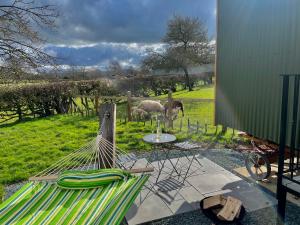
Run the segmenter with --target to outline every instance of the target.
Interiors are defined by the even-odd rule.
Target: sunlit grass
[[[199,86],[201,87],[196,87],[193,91],[183,90],[172,93],[173,98],[188,99],[200,99],[198,98],[205,99],[214,99],[215,95],[214,86]],[[167,95],[162,95],[161,98],[167,98]]]
[[[57,115],[46,118],[42,118],[32,119],[18,123],[14,123],[0,127],[0,200],[3,193],[3,189],[2,185],[13,183],[24,180],[51,165],[62,157],[84,145],[95,137],[98,131],[99,123],[97,116],[63,115]],[[226,134],[221,134],[221,128],[216,129],[213,125],[214,111],[214,102],[194,102],[184,99],[185,117],[182,118],[180,113],[178,118],[174,123],[174,129],[170,130],[164,129],[164,131],[175,133],[179,140],[191,139],[198,142],[227,144],[232,142],[237,139],[230,128]],[[122,103],[117,105],[117,122],[116,141],[119,148],[128,151],[149,151],[152,147],[141,140],[144,135],[155,131],[155,121],[149,122],[125,122],[124,117],[126,109],[126,104]],[[209,87],[191,92],[177,92],[181,96],[205,96],[212,97],[213,88]],[[193,130],[189,132],[188,129],[188,119]],[[197,134],[195,128],[198,120],[199,125],[199,129]]]

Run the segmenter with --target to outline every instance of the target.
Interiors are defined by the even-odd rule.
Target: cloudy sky
[[[46,47],[47,51],[58,58],[61,65],[71,65],[93,67],[105,68],[110,60],[119,60],[124,67],[130,65],[137,66],[149,47],[158,50],[163,48],[161,40],[166,30],[167,22],[174,14],[185,16],[197,17],[205,23],[208,29],[210,38],[214,40],[215,32],[215,0],[51,0],[50,2],[57,5],[61,14],[57,21],[57,30],[44,33],[48,40]]]

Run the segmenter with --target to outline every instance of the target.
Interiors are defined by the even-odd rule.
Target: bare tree
[[[204,25],[199,19],[195,18],[177,16],[173,16],[175,17],[169,21],[166,34],[163,40],[167,45],[166,51],[162,53],[154,52],[150,53],[148,57],[147,56],[143,62],[144,68],[151,69],[149,70],[162,69],[167,70],[182,69],[184,73],[186,86],[191,92],[192,88],[189,76],[188,68],[192,66],[210,63],[212,58],[211,56],[212,52],[210,48],[208,39],[207,30]]]
[[[10,62],[18,62],[18,66],[25,70],[32,69],[37,69],[43,65],[53,62],[53,58],[43,50],[43,44],[45,40],[41,36],[41,30],[47,28],[52,28],[54,25],[55,19],[58,15],[56,7],[49,4],[43,4],[42,1],[30,0],[9,0],[0,2],[0,69],[7,69],[16,64]]]
[[[120,61],[115,60],[111,60],[108,65],[107,70],[109,74],[109,76],[116,77],[122,76],[123,74],[123,69],[119,62]]]

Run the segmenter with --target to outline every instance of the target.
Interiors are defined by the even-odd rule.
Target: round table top
[[[164,133],[163,133],[158,137],[160,138],[157,138],[157,134],[149,134],[143,137],[143,140],[146,142],[154,144],[160,144],[172,142],[176,140],[176,136],[170,134]]]

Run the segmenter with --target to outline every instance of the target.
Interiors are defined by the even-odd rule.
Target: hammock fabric
[[[69,189],[61,189],[54,183],[37,183],[29,182],[0,206],[0,224],[44,224],[87,224],[116,225],[121,223],[127,211],[135,199],[144,184],[150,176],[145,174],[140,176],[133,176],[128,179],[120,180],[115,181],[101,187],[92,189]]]
[[[81,171],[66,171],[61,174],[58,178],[57,183],[59,187],[69,189],[85,189],[101,187],[102,186],[111,183],[111,182],[130,178],[131,174],[120,169],[115,168],[117,169],[103,169],[99,170]]]

